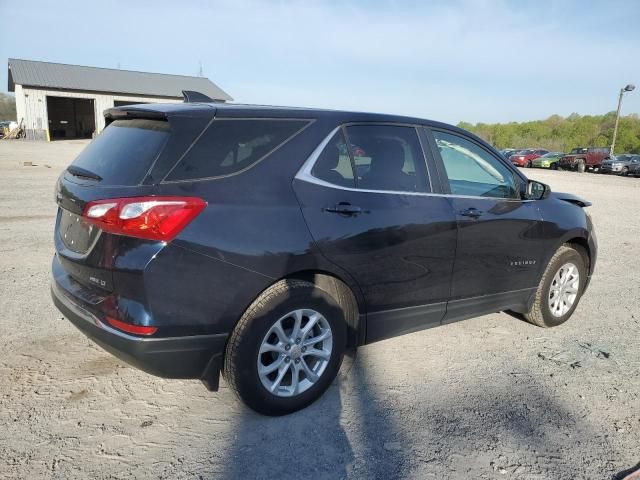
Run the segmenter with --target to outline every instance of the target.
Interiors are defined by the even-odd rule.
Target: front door
[[[310,230],[323,255],[352,275],[362,290],[367,304],[367,343],[439,324],[444,315],[449,294],[456,243],[455,218],[447,198],[431,194],[431,183],[417,129],[410,125],[352,125],[338,129],[332,137],[319,146],[293,183]]]
[[[523,180],[500,159],[479,143],[460,134],[441,130],[433,130],[433,138],[443,166],[445,181],[444,188],[449,188],[452,207],[457,217],[458,232],[456,257],[453,274],[451,296],[445,321],[452,321],[480,314],[524,306],[537,283],[540,264],[544,257],[541,218],[535,201],[521,199],[520,185]]]

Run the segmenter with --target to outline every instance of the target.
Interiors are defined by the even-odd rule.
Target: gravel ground
[[[218,393],[208,393],[198,381],[165,381],[126,366],[90,342],[59,314],[49,298],[49,276],[55,208],[52,191],[56,177],[87,142],[32,143],[0,140],[0,390],[0,477],[9,478],[323,478],[410,478],[609,479],[640,462],[640,268],[640,179],[562,172],[526,170],[530,176],[550,184],[554,190],[572,191],[593,201],[592,211],[601,247],[593,283],[570,322],[546,331],[501,313],[490,315],[362,347],[321,400],[303,411],[283,418],[263,418],[240,405],[223,382]]]

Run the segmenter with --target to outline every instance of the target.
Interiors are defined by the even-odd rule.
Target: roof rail
[[[199,92],[195,91],[183,90],[182,93],[184,99],[184,103],[207,103],[214,102],[213,99]]]

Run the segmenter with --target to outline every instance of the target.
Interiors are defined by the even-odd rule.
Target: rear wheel
[[[268,415],[283,415],[304,408],[321,396],[336,376],[342,361],[346,343],[346,329],[345,314],[334,298],[310,282],[298,280],[282,280],[263,292],[245,313],[232,333],[225,352],[224,376],[236,394],[250,407],[260,413]]]
[[[584,173],[586,169],[586,167],[584,161],[580,160],[579,160],[577,164],[576,168],[579,173]]]
[[[546,328],[560,325],[569,319],[577,306],[583,292],[586,281],[587,271],[584,257],[575,249],[566,245],[559,248],[548,264],[537,289],[535,298],[531,309],[523,315],[531,323]]]

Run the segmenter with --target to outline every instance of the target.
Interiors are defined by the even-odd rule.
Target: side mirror
[[[549,186],[543,183],[531,180],[529,180],[526,186],[526,190],[524,196],[525,199],[530,200],[540,200],[548,197],[548,196],[551,191]]]

